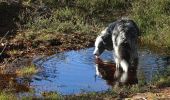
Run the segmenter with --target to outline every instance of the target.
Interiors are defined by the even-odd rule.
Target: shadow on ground
[[[21,5],[19,3],[15,2],[10,2],[12,3],[6,2],[0,2],[0,22],[1,20],[0,25],[0,37],[3,37],[9,30],[10,35],[8,35],[8,37],[11,35],[14,35],[16,32],[17,28],[17,24],[19,20],[19,14],[21,10]]]

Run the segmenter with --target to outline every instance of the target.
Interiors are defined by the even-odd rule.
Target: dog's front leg
[[[116,57],[115,57],[116,69],[119,69],[120,65],[120,62],[118,58]]]
[[[120,75],[120,69],[119,71],[120,63],[118,57],[115,57],[116,69],[114,75],[115,78],[118,78]]]
[[[128,72],[129,64],[126,60],[121,60],[120,63],[120,65],[124,72]]]

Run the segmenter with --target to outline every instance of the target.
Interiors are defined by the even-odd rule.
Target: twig
[[[0,53],[0,57],[5,50],[7,45],[7,41],[5,44],[5,45]],[[0,43],[2,43],[3,39],[8,35],[9,31],[1,38]]]
[[[5,32],[7,33],[1,38],[0,44],[4,38],[8,35],[9,31]]]
[[[5,50],[7,45],[7,42],[6,42],[4,47],[0,53],[0,57]]]

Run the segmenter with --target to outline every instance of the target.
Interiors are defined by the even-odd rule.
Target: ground
[[[1,70],[1,73],[12,73],[21,68],[24,66],[29,66],[32,62],[33,59],[38,56],[46,56],[54,54],[60,52],[62,52],[70,50],[77,50],[82,48],[93,47],[96,36],[97,35],[83,34],[77,33],[73,33],[71,34],[56,34],[54,39],[49,40],[45,41],[41,41],[23,40],[16,38],[16,36],[9,39],[10,40],[6,40],[7,42],[7,44],[0,46],[1,49],[5,47],[6,46],[5,50],[1,56],[1,59],[0,68],[4,70]],[[170,97],[170,87],[164,87],[166,88],[162,88],[154,89],[154,92],[152,92],[138,93],[129,95],[127,99],[142,100],[162,99],[169,99]],[[107,96],[106,99],[111,98]],[[18,36],[21,33],[17,33]],[[104,98],[105,98],[105,97],[101,97]]]
[[[60,52],[71,50],[77,50],[82,48],[91,47],[92,47],[94,43],[95,37],[94,35],[88,34],[73,33],[71,34],[55,34],[53,39],[45,40],[47,41],[33,40],[26,40],[28,39],[23,40],[16,38],[16,36],[11,38],[8,40],[3,40],[8,42],[4,43],[1,43],[0,48],[0,50],[4,49],[3,53],[0,56],[0,57],[2,60],[0,62],[0,68],[4,70],[8,70],[12,68],[13,72],[15,69],[17,65],[18,69],[20,66],[27,66],[32,60],[34,58],[37,56],[45,56],[54,54]],[[18,36],[20,33],[17,33]],[[21,33],[23,34],[25,34],[26,33]],[[6,71],[9,72],[11,71]]]
[[[22,1],[20,0],[10,0],[15,2],[11,7],[8,3],[2,2],[0,8],[1,12],[0,13],[0,17],[1,21],[0,26],[0,82],[3,85],[0,85],[0,92],[5,87],[4,84],[11,83],[11,79],[15,78],[17,74],[9,74],[8,77],[3,76],[5,72],[5,74],[11,73],[18,72],[17,70],[25,66],[30,66],[34,58],[39,57],[51,55],[60,52],[71,50],[75,50],[94,46],[94,42],[97,35],[98,31],[94,30],[100,26],[94,26],[96,25],[91,18],[97,19],[98,25],[102,24],[98,22],[101,22],[105,21],[109,22],[114,19],[124,15],[130,15],[137,22],[144,34],[141,40],[142,45],[148,44],[147,50],[150,46],[156,52],[163,49],[162,46],[166,48],[166,53],[170,54],[169,49],[170,44],[169,25],[169,0],[153,0],[153,2],[136,0],[135,2],[130,3],[126,2],[131,0],[115,0],[117,4],[110,5],[109,0],[101,0],[101,2],[96,2],[95,0],[89,1],[79,0],[75,0],[78,5],[75,6],[75,8],[80,10],[69,9],[69,7],[73,8],[74,4],[74,3],[70,1],[71,3],[67,0],[57,0],[58,2],[62,1],[58,7],[64,10],[57,10],[56,16],[57,21],[59,21],[62,29],[62,25],[65,25],[65,21],[70,21],[69,25],[74,26],[75,22],[79,24],[75,24],[80,28],[82,32],[75,31],[71,31],[74,27],[66,28],[62,33],[47,33],[49,34],[43,33],[33,34],[24,30],[20,32],[20,27],[19,23],[24,25],[26,20],[30,16],[27,12],[25,16],[20,16],[21,12],[30,9],[24,9],[24,7],[20,5],[16,5],[17,1]],[[138,93],[127,96],[133,99],[144,99],[142,100],[149,99],[147,100],[154,99],[170,99],[170,87],[160,88],[154,89],[154,92]],[[54,23],[50,24],[51,26],[46,25],[50,20],[41,20],[42,22],[47,21],[45,24],[41,23],[36,24],[30,28],[37,28],[39,25],[40,29],[39,30],[46,28],[44,27],[50,28],[56,25]],[[83,33],[82,29],[88,30],[92,30],[92,34]],[[27,1],[27,5],[33,1],[42,1],[40,0],[23,0]],[[7,31],[11,31],[14,33],[6,35],[3,39],[3,37]],[[86,21],[90,23],[88,28],[84,27]],[[105,9],[101,7],[100,3],[103,3],[108,4],[103,6]],[[7,81],[9,77],[9,81],[3,82],[1,81],[4,77]],[[73,23],[71,22],[72,20],[68,19],[68,16],[73,19]],[[102,97],[102,99],[110,99],[110,98],[106,97]],[[77,14],[73,11],[79,11],[81,12]],[[78,19],[85,18],[82,20],[75,20],[75,18]],[[112,99],[116,99],[114,98],[111,95],[111,100]],[[64,5],[68,4],[65,9]],[[95,28],[91,28],[91,23],[92,25]],[[128,6],[131,8],[123,8]],[[143,9],[144,5],[147,9]],[[84,13],[86,15],[79,16]],[[5,1],[11,1],[9,0],[2,0]],[[18,20],[21,17],[22,20]],[[72,3],[73,5],[68,5]],[[54,4],[53,2],[50,4]],[[110,6],[106,6],[109,4]],[[90,12],[96,13],[94,14]],[[53,0],[51,1],[57,1]],[[67,31],[67,33],[64,32]]]
[[[130,97],[130,99],[139,100],[156,100],[154,99],[158,100],[156,99],[161,100],[169,100],[170,98],[170,87],[165,87],[167,88],[157,89],[156,92],[151,93],[153,92],[139,93],[137,93]]]

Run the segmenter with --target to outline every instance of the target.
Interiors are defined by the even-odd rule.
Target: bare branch
[[[0,44],[4,38],[8,35],[9,31],[5,32],[7,33],[1,38]]]
[[[5,50],[7,45],[7,42],[6,42],[1,52],[0,53],[0,57],[2,54]],[[1,44],[3,40],[8,34],[9,32],[10,31],[6,32],[6,34],[1,38],[0,42]]]

